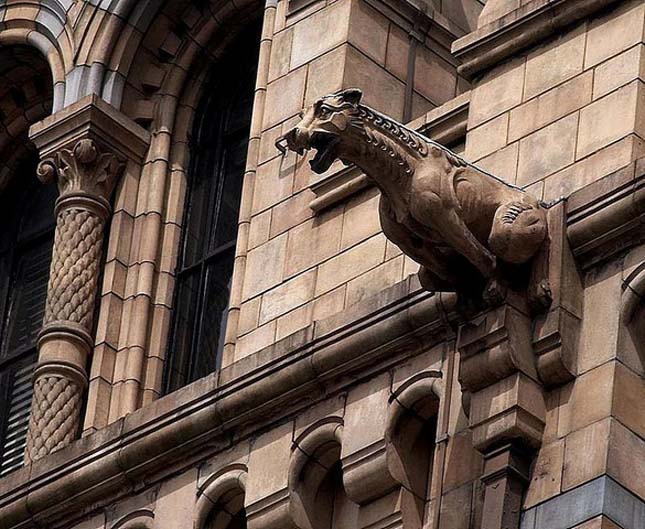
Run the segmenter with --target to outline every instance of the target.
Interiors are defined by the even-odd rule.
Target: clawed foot
[[[507,291],[507,287],[497,278],[492,278],[488,283],[482,295],[484,302],[490,306],[495,307],[501,305],[505,300]]]
[[[549,282],[545,279],[538,282],[532,283],[529,287],[527,293],[529,303],[532,309],[536,312],[542,312],[549,308],[552,302],[552,294]]]

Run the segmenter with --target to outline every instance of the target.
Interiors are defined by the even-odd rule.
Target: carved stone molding
[[[617,2],[617,0],[526,0],[521,5],[515,1],[510,5],[516,9],[501,9],[504,15],[493,20],[493,16],[488,17],[486,24],[454,42],[452,46],[452,53],[462,61],[458,72],[467,77],[472,77],[500,63],[509,57],[517,54],[521,51],[536,45],[566,27],[608,6]],[[508,0],[489,0],[485,8],[486,12],[494,12],[498,5]]]

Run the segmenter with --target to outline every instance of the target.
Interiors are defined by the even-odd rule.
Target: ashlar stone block
[[[523,186],[544,178],[574,162],[575,157],[576,141],[578,126],[578,114],[571,114],[521,140],[519,150],[518,175],[517,183]]]
[[[302,109],[305,90],[307,68],[301,67],[278,79],[273,82],[268,84],[267,88],[263,129],[269,128],[283,120],[296,114]],[[318,39],[311,39],[315,41]]]
[[[617,54],[642,41],[645,24],[645,6],[641,0],[632,0],[630,1],[617,3],[615,8],[611,10],[603,16],[597,18],[591,22],[589,27],[585,57],[585,69],[598,64],[604,60]]]
[[[330,258],[339,251],[343,219],[342,210],[335,209],[324,213],[290,230],[288,234],[287,253],[285,269],[285,277],[290,277]]]
[[[316,296],[323,294],[375,267],[382,262],[385,254],[386,240],[384,236],[379,234],[325,262],[319,268],[316,289]]]
[[[243,299],[248,299],[278,284],[282,281],[287,245],[287,240],[288,234],[285,233],[250,251],[247,256],[246,274],[244,284],[243,295]],[[266,265],[271,262],[271,266]]]
[[[571,489],[601,475],[606,471],[608,447],[611,419],[607,418],[601,421],[596,422],[580,430],[574,432],[566,438],[562,482],[562,491]]]
[[[501,65],[486,74],[472,91],[470,106],[468,127],[471,129],[485,121],[517,106],[522,102],[525,73],[525,58],[519,57]]]
[[[248,474],[247,487],[244,504],[249,505],[269,496],[286,488],[288,483],[289,462],[290,461],[293,425],[290,421],[260,436],[252,443],[248,466]]]
[[[505,113],[500,116],[485,123],[469,131],[466,140],[466,158],[473,161],[477,161],[491,153],[497,151],[506,146],[507,142],[509,122],[509,114]]]
[[[581,110],[578,143],[576,151],[576,159],[582,158],[632,133],[640,134],[642,138],[645,125],[645,120],[638,112],[645,107],[645,82],[637,80],[609,94]]]
[[[586,36],[586,24],[583,23],[572,30],[530,53],[527,60],[526,71],[526,79],[524,91],[524,100],[527,100],[573,77],[582,72],[584,59]]]
[[[293,28],[294,33],[290,68],[293,70],[330,50],[340,44],[346,41],[348,34],[352,0],[339,0],[295,24]]]
[[[645,44],[641,43],[602,63],[595,68],[594,73],[593,99],[595,100],[632,81],[639,78],[641,79],[645,78]]]
[[[191,529],[193,526],[193,521],[194,503],[197,490],[197,468],[192,469],[166,481],[162,484],[157,501],[155,511],[155,516],[153,524],[154,529],[164,529],[169,526],[178,529]]]
[[[381,231],[378,209],[380,198],[380,193],[376,188],[372,188],[349,200],[346,205],[343,219],[343,223],[341,243],[341,248],[345,249],[378,233]]]
[[[523,507],[528,508],[544,501],[560,493],[562,478],[562,472],[564,461],[564,449],[565,445],[564,440],[558,440],[541,448],[533,464],[531,472],[531,480],[529,484],[525,498]]]
[[[404,259],[403,256],[399,256],[379,266],[352,280],[347,284],[346,305],[348,307],[376,294],[384,289],[393,285],[402,279]]]
[[[594,82],[593,72],[586,72],[532,99],[518,107],[510,111],[508,141],[512,142],[556,121],[561,118],[591,103],[592,89]]]
[[[645,497],[645,440],[615,420],[612,419],[608,443],[607,470],[608,474],[641,499]]]
[[[379,64],[383,66],[385,62],[388,33],[390,21],[362,0],[353,0],[351,9],[348,32],[349,42]]]
[[[285,282],[264,294],[262,298],[259,321],[260,325],[285,313],[303,304],[312,299],[316,275],[315,270],[310,270]]]

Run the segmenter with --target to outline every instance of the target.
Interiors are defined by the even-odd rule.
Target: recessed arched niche
[[[195,512],[194,525],[195,529],[246,529],[247,525],[245,505],[245,498],[247,470],[243,464],[234,464],[214,474],[202,485],[198,491]]]
[[[623,283],[621,315],[622,326],[620,340],[620,346],[623,356],[634,357],[627,363],[632,363],[634,368],[641,372],[645,370],[645,262],[641,262],[628,274]]]
[[[388,413],[388,424],[386,432],[386,444],[388,469],[393,478],[401,485],[400,498],[403,524],[406,529],[420,529],[427,521],[427,514],[431,493],[437,423],[441,391],[441,382],[436,372],[423,372],[407,381],[391,395]]]
[[[349,499],[343,485],[341,461],[342,418],[338,417],[331,417],[320,421],[303,432],[294,442],[289,479],[290,511],[293,522],[300,529],[340,529],[357,526],[358,506]]]

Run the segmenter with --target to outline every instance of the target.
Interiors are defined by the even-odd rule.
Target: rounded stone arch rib
[[[307,428],[294,442],[288,482],[289,498],[289,510],[292,522],[298,529],[320,529],[333,527],[333,508],[339,501],[346,504],[350,502],[345,493],[340,473],[340,460],[343,426],[343,418],[332,416],[321,420]]]
[[[110,529],[153,529],[154,512],[148,509],[139,509],[124,516],[112,525]]]
[[[621,304],[621,320],[632,340],[641,358],[641,362],[645,363],[645,262],[642,262],[625,280],[623,284],[623,290]]]
[[[443,395],[443,388],[440,371],[424,371],[414,376],[405,382],[391,395],[388,409],[386,430],[385,434],[387,465],[392,478],[401,485],[403,495],[408,497],[402,504],[402,513],[405,526],[414,529],[423,527],[427,501],[428,503],[434,463],[434,446],[440,402]]]
[[[70,6],[71,2],[59,0],[43,0],[38,5],[38,9],[34,11],[22,9],[19,3],[0,8],[0,47],[18,44],[34,48],[44,57],[49,65],[53,81],[54,92],[52,113],[62,109],[65,103],[66,79],[67,73],[73,69],[73,54],[74,47],[72,35],[67,15],[67,10]],[[34,17],[29,17],[26,13],[32,13]]]
[[[243,509],[246,490],[247,468],[244,464],[233,464],[213,474],[198,490],[193,525],[194,529],[206,529],[207,522],[211,522],[211,527],[218,529],[225,529],[232,518]]]

